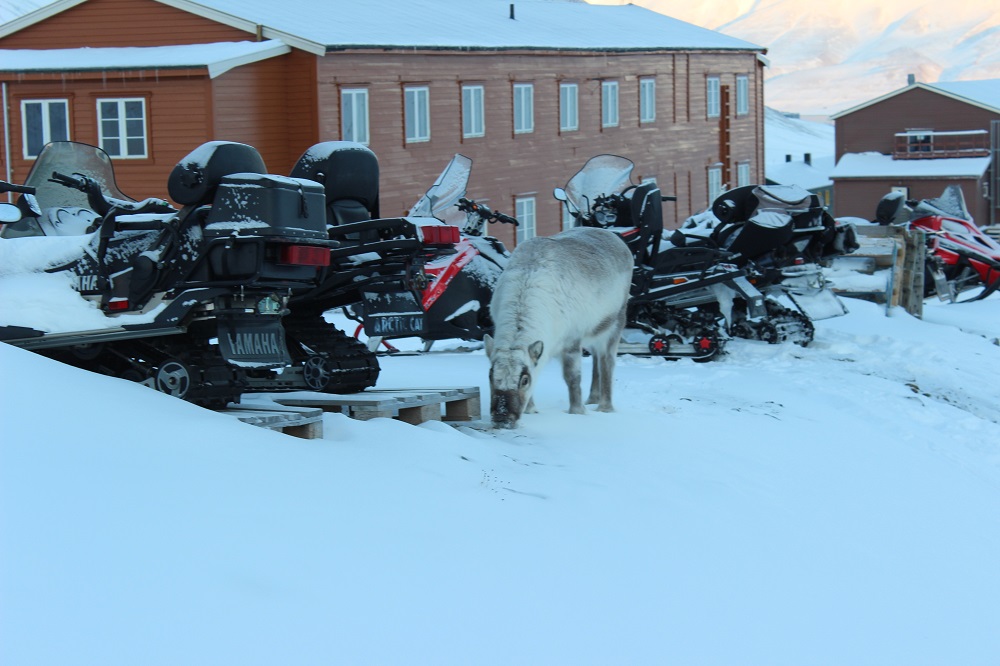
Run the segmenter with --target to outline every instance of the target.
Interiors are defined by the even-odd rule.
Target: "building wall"
[[[253,40],[254,35],[183,11],[152,0],[87,0],[87,1],[1,39],[0,49],[47,49],[89,47],[155,46]]]
[[[985,178],[964,180],[935,178],[919,179],[841,179],[836,181],[836,209],[833,213],[838,217],[858,217],[870,220],[874,220],[877,205],[881,198],[890,192],[894,186],[908,187],[908,198],[915,199],[935,198],[941,195],[946,186],[954,184],[961,185],[969,211],[977,222],[989,220],[989,201],[982,196],[986,186]]]
[[[870,151],[891,154],[895,147],[895,134],[910,129],[930,129],[939,131],[989,130],[991,120],[1000,119],[1000,115],[970,104],[919,88],[915,88],[835,120],[835,141],[837,158],[844,154]]]
[[[381,211],[384,216],[404,214],[457,151],[475,161],[467,195],[513,215],[516,197],[535,196],[539,235],[552,234],[561,227],[561,207],[552,196],[552,188],[563,185],[590,157],[603,153],[619,154],[635,161],[634,181],[655,176],[665,194],[677,194],[679,202],[665,204],[666,222],[673,227],[707,204],[707,169],[721,160],[720,119],[706,118],[706,76],[715,75],[735,93],[736,73],[748,75],[751,92],[751,113],[729,119],[731,160],[751,162],[753,179],[763,178],[761,158],[763,105],[755,53],[593,53],[513,52],[485,53],[359,51],[330,53],[318,61],[319,140],[341,139],[340,91],[344,88],[367,88],[369,96],[371,147],[380,159],[382,192]],[[404,142],[403,90],[408,84],[429,86],[431,139],[425,143]],[[485,90],[485,137],[462,138],[461,89],[463,83],[482,84]],[[534,131],[528,135],[513,133],[513,83],[534,83]],[[561,132],[559,120],[559,82],[576,82],[579,87],[579,131]],[[619,127],[601,128],[601,80],[619,81]],[[639,78],[656,77],[656,121],[639,124]],[[513,229],[491,229],[506,242],[514,242]]]
[[[11,122],[11,165],[10,181],[23,182],[35,161],[23,157],[21,100],[65,99],[69,102],[70,140],[99,145],[97,121],[97,100],[103,98],[140,97],[146,100],[148,157],[136,159],[118,158],[114,160],[118,185],[123,192],[134,198],[166,197],[166,177],[175,164],[195,146],[210,138],[211,92],[207,75],[202,71],[169,70],[164,72],[132,72],[127,75],[93,72],[70,75],[36,75],[8,83],[8,110]],[[6,164],[0,166],[6,177]]]

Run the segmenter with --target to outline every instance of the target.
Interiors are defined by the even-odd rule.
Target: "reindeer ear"
[[[489,334],[485,334],[483,340],[487,357],[491,358],[493,354],[494,340]]]
[[[528,352],[531,359],[533,363],[537,365],[543,352],[544,346],[543,341],[539,340],[531,344],[528,348]]]

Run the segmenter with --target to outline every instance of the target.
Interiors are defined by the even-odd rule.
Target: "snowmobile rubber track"
[[[323,319],[321,313],[293,313],[282,319],[295,367],[286,370],[281,376],[289,375],[299,377],[301,382],[296,381],[294,386],[281,386],[281,390],[309,390],[333,393],[356,393],[375,385],[380,371],[376,354],[368,350],[367,346]],[[280,387],[268,389],[256,380],[251,380],[254,391],[276,390]]]

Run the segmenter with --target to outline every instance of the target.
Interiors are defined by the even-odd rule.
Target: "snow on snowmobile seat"
[[[263,174],[267,172],[263,159],[255,148],[246,144],[226,141],[210,141],[200,146],[190,153],[175,166],[168,178],[168,193],[173,200],[184,206],[197,206],[211,203],[217,188],[224,176],[237,173],[252,173]]]
[[[289,175],[298,178],[304,178],[321,183],[325,188],[328,221],[328,225],[335,226],[379,218],[379,169],[377,157],[370,149],[359,143],[347,141],[330,141],[317,144],[307,150],[300,158]]]

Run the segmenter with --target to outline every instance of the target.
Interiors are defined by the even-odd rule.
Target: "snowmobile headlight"
[[[256,308],[259,314],[270,315],[280,314],[282,310],[282,304],[274,295],[270,295],[261,299],[257,303]]]

